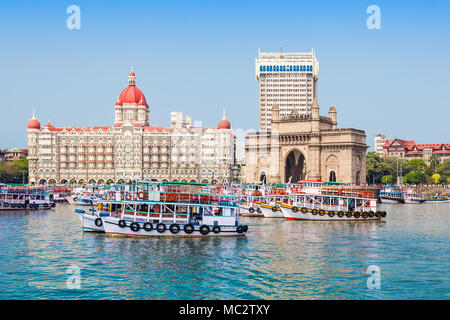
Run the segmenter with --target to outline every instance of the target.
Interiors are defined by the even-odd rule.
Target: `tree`
[[[426,181],[427,176],[426,175],[424,172],[417,172],[413,171],[409,173],[408,173],[405,178],[407,183],[416,184],[425,183]]]
[[[391,175],[386,175],[382,177],[381,182],[384,184],[388,184],[392,183],[393,179],[393,176]]]
[[[425,173],[426,170],[428,166],[427,165],[424,159],[413,159],[409,161],[409,163],[411,167],[411,171],[417,173]]]
[[[3,162],[0,167],[0,181],[4,183],[27,183],[28,179],[28,162],[25,156],[19,160]]]
[[[432,181],[437,184],[438,183],[439,183],[441,176],[438,174],[433,174],[431,177]]]

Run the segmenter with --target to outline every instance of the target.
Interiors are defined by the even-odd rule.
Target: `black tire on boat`
[[[319,210],[319,215],[321,216],[325,215],[325,211],[323,210]]]
[[[135,232],[138,232],[140,229],[140,225],[136,222],[132,222],[130,225],[130,229]]]
[[[256,211],[261,214],[262,212],[260,208],[258,207]]]
[[[381,217],[384,217],[382,218],[386,217],[386,211],[381,211]]]
[[[162,223],[158,223],[156,226],[156,230],[160,233],[161,233],[165,232],[167,228],[166,229],[166,225]]]
[[[277,212],[278,210],[276,206],[273,206],[272,209],[273,212]]]
[[[328,214],[329,217],[333,217],[335,215],[334,211],[329,211]]]
[[[247,232],[248,230],[248,225],[243,225],[244,232]]]
[[[194,226],[191,224],[187,224],[185,225],[184,225],[183,229],[186,234],[190,234],[193,233],[194,229]]]
[[[126,227],[126,222],[123,220],[119,220],[118,223],[119,227],[122,228]]]
[[[202,225],[199,230],[201,231],[199,232],[203,235],[207,235],[210,231],[210,229],[208,225]]]
[[[359,218],[360,216],[360,212],[356,212],[358,211],[354,212],[354,216],[355,218]]]
[[[239,225],[236,230],[239,234],[241,234],[245,231],[244,230],[243,226]]]
[[[378,218],[382,217],[381,216],[380,211],[379,211],[375,213],[375,217]]]
[[[16,206],[16,204],[12,203],[11,206],[11,208],[15,208]]]
[[[314,209],[311,211],[312,215],[317,215],[318,211],[315,209]]]
[[[180,230],[180,226],[178,224],[174,223],[170,225],[169,228],[170,232],[174,234],[177,234]]]
[[[347,212],[346,215],[347,218],[351,218],[352,216],[352,212]]]
[[[18,209],[22,208],[22,204],[17,204],[17,208],[20,208]]]
[[[302,209],[301,207],[301,212],[305,214],[307,213],[307,208],[303,207]]]
[[[9,203],[5,202],[4,205],[5,209],[7,207],[9,207]]]
[[[44,203],[44,207],[47,208],[48,206],[48,204],[46,203]]]
[[[372,218],[374,217],[375,213],[372,211],[371,210],[368,214],[369,217]]]
[[[102,218],[96,218],[95,220],[95,224],[97,227],[101,227],[103,224],[102,220],[100,219]]]
[[[53,202],[51,205],[52,208],[53,206],[53,209],[56,205],[57,204]]]
[[[217,234],[220,233],[221,229],[220,226],[214,226],[212,229],[213,233]]]
[[[254,213],[255,209],[252,207],[251,207],[248,209],[249,213]]]
[[[362,212],[361,217],[362,215],[362,218],[366,219],[369,215],[367,212]]]
[[[153,224],[149,222],[145,222],[143,226],[143,229],[148,232],[152,231],[153,229]]]
[[[294,205],[291,209],[293,213],[294,211],[294,213],[298,212],[298,208],[295,206]]]

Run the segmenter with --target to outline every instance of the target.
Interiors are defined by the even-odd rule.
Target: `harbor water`
[[[0,211],[0,299],[450,299],[450,204],[380,205],[380,209],[388,212],[384,222],[343,222],[289,221],[282,219],[254,218],[242,218],[241,222],[249,225],[247,236],[240,238],[194,238],[172,239],[163,238],[145,239],[107,237],[103,234],[83,233],[78,216],[74,212],[75,207],[67,204],[58,204],[55,209],[44,211]],[[368,268],[380,270],[376,275],[380,282],[370,282]]]

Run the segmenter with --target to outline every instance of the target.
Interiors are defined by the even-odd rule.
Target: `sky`
[[[255,78],[255,60],[259,48],[264,51],[304,52],[314,48],[319,62],[318,99],[321,115],[326,115],[331,104],[337,107],[338,127],[363,129],[366,133],[370,152],[373,148],[373,136],[378,133],[423,143],[450,143],[450,1],[259,1],[19,1],[0,2],[0,149],[16,147],[27,148],[26,126],[34,108],[41,125],[51,122],[55,127],[112,125],[114,121],[114,102],[127,84],[130,67],[135,69],[137,86],[143,91],[149,104],[151,125],[170,126],[170,111],[180,111],[209,127],[216,127],[224,108],[234,130],[258,129],[258,84]],[[371,4],[380,7],[380,29],[370,30],[367,26],[367,9]],[[66,11],[71,4],[80,7],[80,29],[68,29],[66,23],[70,15]]]

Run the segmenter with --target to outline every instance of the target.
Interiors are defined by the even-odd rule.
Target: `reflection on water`
[[[282,219],[243,218],[250,228],[246,238],[203,238],[159,239],[110,238],[101,234],[83,233],[73,207],[69,205],[58,205],[55,210],[35,212],[0,212],[0,265],[1,299],[249,299],[415,299],[450,298],[449,293],[449,204],[425,204],[421,205],[382,205],[381,209],[389,212],[385,222],[346,222],[286,221]],[[381,290],[371,290],[366,287],[367,271],[369,264],[381,267]],[[66,282],[69,276],[66,271],[71,264],[81,268],[81,290],[67,289]]]

